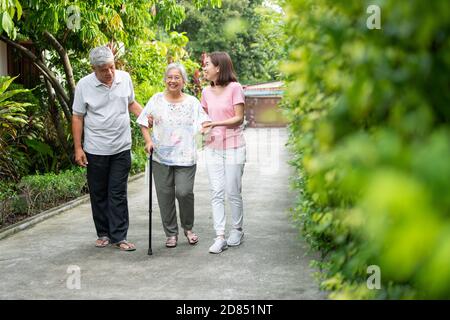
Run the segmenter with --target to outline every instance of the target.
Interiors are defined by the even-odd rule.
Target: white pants
[[[225,213],[225,192],[226,192],[232,215],[232,224],[234,229],[242,228],[243,222],[243,204],[241,192],[242,186],[242,178],[246,156],[246,149],[245,146],[233,149],[218,150],[209,148],[205,150],[206,163],[212,195],[212,206],[215,234],[222,237],[225,233],[226,216]]]

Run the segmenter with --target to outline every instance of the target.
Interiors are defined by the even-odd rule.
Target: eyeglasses
[[[166,81],[176,81],[178,82],[182,80],[182,77],[178,76],[168,76],[167,78],[166,76]]]

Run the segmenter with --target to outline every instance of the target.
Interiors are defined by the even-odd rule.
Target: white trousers
[[[210,148],[205,148],[205,155],[206,165],[208,173],[211,191],[211,198],[214,224],[214,228],[217,236],[223,236],[225,233],[226,218],[225,209],[225,193],[226,193],[232,216],[232,226],[237,229],[242,228],[243,222],[243,204],[241,192],[242,188],[242,178],[246,156],[246,149],[245,146],[233,149],[218,150]]]

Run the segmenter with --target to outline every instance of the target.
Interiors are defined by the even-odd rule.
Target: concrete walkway
[[[241,246],[229,249],[218,255],[207,253],[214,237],[212,223],[208,181],[202,155],[199,160],[195,188],[195,197],[196,218],[194,230],[201,237],[198,245],[190,247],[184,237],[180,237],[178,246],[173,249],[166,248],[155,192],[153,207],[153,256],[147,256],[148,222],[148,190],[143,177],[129,184],[130,225],[128,238],[138,246],[135,252],[122,252],[111,247],[95,249],[94,242],[96,238],[89,203],[83,204],[0,241],[0,299],[201,299],[225,300],[230,299],[323,299],[326,295],[319,291],[309,266],[310,256],[306,255],[307,245],[299,239],[298,232],[291,222],[289,207],[293,206],[295,197],[289,190],[288,180],[292,172],[287,162],[288,155],[284,145],[288,135],[284,129],[247,129],[248,159],[244,174],[243,187],[245,240]],[[229,232],[230,214],[228,212],[227,223]]]

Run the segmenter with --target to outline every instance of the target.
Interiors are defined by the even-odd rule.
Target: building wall
[[[39,76],[39,71],[28,58],[24,57],[15,49],[8,45],[7,50],[8,74],[11,76],[18,76],[15,82],[23,85],[27,88],[33,88],[40,83]],[[36,55],[40,55],[36,51],[31,41],[24,41],[19,43],[24,47],[28,49]]]
[[[245,117],[247,121],[247,125],[250,127],[282,127],[286,126],[288,122],[282,113],[282,109],[277,105],[282,98],[277,96],[261,97],[248,97],[248,95],[245,99],[246,103],[245,108]]]
[[[1,41],[0,42],[0,76],[3,76],[8,75],[8,71],[7,54],[7,47],[5,43]]]

